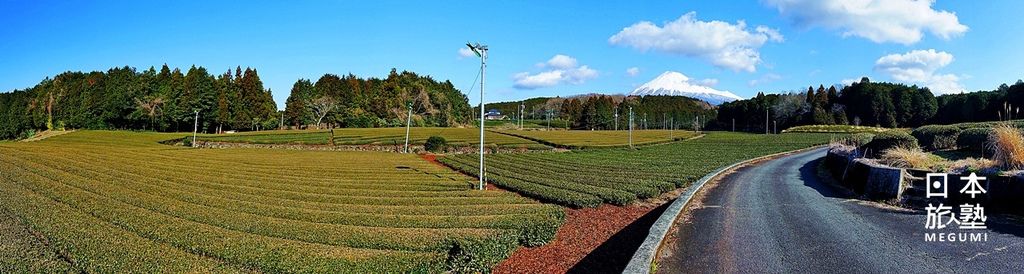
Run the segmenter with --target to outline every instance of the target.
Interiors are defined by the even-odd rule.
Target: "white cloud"
[[[768,41],[781,42],[785,39],[777,30],[762,26],[757,26],[752,32],[747,30],[745,22],[739,20],[736,24],[720,21],[697,21],[695,12],[690,12],[673,21],[666,22],[662,27],[648,21],[641,21],[623,29],[608,39],[610,44],[628,46],[644,52],[652,50],[661,52],[705,59],[716,66],[737,71],[743,71],[754,72],[761,61],[758,49]]]
[[[773,82],[782,79],[780,75],[772,73],[766,73],[759,78],[757,79],[751,80],[748,82],[748,86],[753,87],[761,84],[765,84]]]
[[[631,67],[627,69],[626,70],[626,74],[632,77],[636,76],[640,73],[640,69],[637,67]]]
[[[844,86],[849,86],[853,84],[854,83],[858,83],[863,79],[861,78],[866,77],[868,76],[864,76],[860,78],[855,78],[843,79],[839,82]]]
[[[955,13],[946,11],[938,11],[932,8],[933,0],[762,0],[765,4],[776,7],[781,14],[793,20],[796,25],[804,27],[821,27],[841,31],[843,37],[855,36],[865,38],[877,43],[892,42],[908,45],[920,41],[926,31],[939,38],[946,39],[961,35],[967,31],[968,27],[960,23]]]
[[[560,54],[557,54],[546,62],[546,66],[557,69],[568,69],[576,67],[578,65],[576,59],[572,57]]]
[[[946,52],[936,51],[933,48],[928,50],[916,50],[902,54],[892,54],[881,57],[876,61],[874,69],[887,74],[894,80],[912,84],[921,84],[927,86],[932,92],[940,94],[964,92],[964,87],[958,83],[960,77],[953,74],[936,74],[936,71],[952,63],[954,59],[953,55]]]
[[[714,78],[710,78],[706,79],[703,79],[697,82],[701,85],[709,87],[713,87],[717,85],[719,82],[719,80]]]
[[[475,53],[471,50],[465,47],[460,47],[458,50],[458,58],[461,59],[475,56]]]
[[[777,42],[784,42],[784,38],[781,34],[777,29],[773,29],[765,26],[757,26],[755,29],[756,32],[759,33],[766,35],[770,41]]]
[[[549,87],[561,84],[581,84],[598,76],[598,72],[585,65],[579,66],[575,58],[568,56],[559,54],[554,56],[545,63],[540,64],[537,66],[548,70],[533,74],[526,72],[521,72],[513,75],[514,83],[513,87],[520,89],[533,89],[545,87]]]

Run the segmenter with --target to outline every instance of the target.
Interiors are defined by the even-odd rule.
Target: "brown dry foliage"
[[[992,159],[1000,166],[1006,170],[1014,170],[1024,168],[1024,137],[1020,129],[1007,125],[1002,125],[993,128],[992,132],[988,137],[988,144],[994,152]]]
[[[927,169],[934,165],[935,161],[930,154],[924,152],[919,148],[906,148],[898,147],[883,151],[879,160],[881,162],[894,167],[905,168],[910,168]]]

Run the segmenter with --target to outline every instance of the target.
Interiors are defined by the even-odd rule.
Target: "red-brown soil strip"
[[[660,206],[649,204],[638,204],[625,206],[603,205],[597,208],[566,209],[566,220],[551,243],[535,248],[520,247],[506,260],[495,267],[494,273],[620,273],[646,236],[650,226],[667,207],[667,203]]]
[[[656,199],[652,199],[625,206],[618,206],[605,204],[597,208],[565,209],[566,220],[557,232],[554,240],[546,245],[530,248],[518,247],[509,258],[495,266],[493,273],[621,273],[647,235],[650,227],[667,207],[672,198],[679,195],[680,191],[674,191]],[[443,167],[434,154],[420,154],[420,158]],[[508,191],[492,184],[486,184],[485,189],[495,191]]]

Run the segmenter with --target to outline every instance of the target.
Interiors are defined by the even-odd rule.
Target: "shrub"
[[[869,143],[873,140],[876,135],[871,133],[855,133],[848,137],[847,138],[848,142],[852,145],[859,147],[863,146]]]
[[[1000,166],[1007,170],[1011,170],[1024,168],[1024,138],[1020,129],[1007,125],[993,127],[992,132],[988,137],[988,145],[994,152],[992,159]]]
[[[425,149],[432,152],[436,152],[443,151],[447,145],[446,139],[440,136],[432,136],[427,139],[424,145]]]
[[[957,135],[960,133],[961,129],[955,126],[947,125],[929,125],[915,128],[910,135],[914,136],[917,139],[921,147],[928,149],[950,149],[955,148],[957,140]]]
[[[507,258],[517,246],[517,241],[515,236],[507,233],[501,233],[492,237],[476,238],[456,238],[446,239],[442,246],[447,249],[447,257],[445,263],[449,269],[447,272],[454,273],[478,273],[489,272],[493,266]]]
[[[34,137],[37,133],[35,130],[36,129],[28,129],[21,134],[23,134],[22,139],[26,139]]]
[[[865,132],[870,133],[874,133],[888,131],[886,128],[850,125],[805,125],[799,126],[791,127],[782,131],[784,133],[796,133],[800,132],[805,133],[861,133]]]
[[[965,149],[976,152],[982,152],[982,150],[986,148],[986,144],[988,137],[992,132],[992,128],[971,128],[961,131],[957,138],[957,146],[961,149]]]
[[[529,247],[534,247],[546,244],[553,240],[559,228],[564,221],[564,215],[560,214],[555,216],[546,215],[534,217],[531,222],[524,222],[512,219],[509,221],[515,221],[515,223],[509,224],[509,226],[518,228],[518,240],[521,245]],[[557,212],[562,213],[562,211]]]
[[[918,142],[914,137],[904,132],[896,131],[888,131],[877,134],[864,148],[871,151],[869,153],[873,154],[894,148],[918,148]]]
[[[905,168],[928,169],[936,162],[930,154],[924,152],[919,148],[909,148],[898,147],[886,150],[881,153],[880,161],[891,166],[901,168]]]
[[[190,147],[192,146],[192,137],[188,136],[187,137],[183,137],[182,142],[183,146]]]

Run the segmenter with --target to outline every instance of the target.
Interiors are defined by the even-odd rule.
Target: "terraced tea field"
[[[206,141],[232,142],[266,144],[327,144],[330,137],[330,132],[326,130],[279,130],[277,131],[268,131],[204,136],[200,139]],[[382,145],[403,145],[405,140],[406,128],[343,128],[334,130],[334,141],[336,145],[365,145],[369,144]],[[450,145],[460,146],[479,145],[479,129],[473,128],[413,127],[410,131],[410,144],[422,145],[430,136],[440,136],[445,138]],[[550,147],[522,138],[490,132],[485,132],[485,144],[507,148],[546,149]]]
[[[615,149],[576,151],[561,153],[526,153],[489,155],[485,164],[489,182],[540,200],[573,207],[595,207],[605,203],[621,205],[640,199],[652,197],[677,188],[686,186],[715,169],[745,159],[827,143],[833,134],[798,133],[771,135],[721,132],[712,132],[701,138],[661,145],[643,147],[639,149]],[[464,154],[444,157],[440,160],[447,165],[470,174],[477,174],[479,167],[476,154]]]
[[[543,144],[567,148],[601,148],[624,147],[629,146],[629,131],[625,130],[621,131],[617,131],[603,130],[599,131],[579,130],[551,130],[547,131],[527,130],[498,130],[497,132],[536,141]],[[677,140],[681,140],[697,136],[696,132],[679,130],[635,130],[633,133],[633,145],[640,145],[671,142]]]
[[[225,134],[200,134],[196,139],[204,141],[240,143],[265,144],[296,144],[319,145],[325,145],[329,143],[330,136],[330,132],[325,130],[271,130],[269,131],[248,132]]]
[[[399,272],[487,271],[519,245],[538,245],[550,240],[563,219],[561,207],[543,204],[505,192],[469,190],[473,179],[406,154],[367,152],[340,152],[234,149],[193,149],[156,144],[162,140],[178,138],[182,135],[99,131],[80,131],[31,143],[0,143],[0,227],[12,229],[0,235],[5,241],[1,248],[40,258],[36,260],[17,260],[1,269],[9,271],[71,268],[78,272],[316,272],[327,273],[350,272],[368,273]],[[32,262],[41,262],[54,268],[37,268]],[[24,240],[7,242],[10,237]]]

